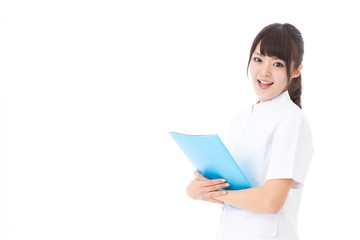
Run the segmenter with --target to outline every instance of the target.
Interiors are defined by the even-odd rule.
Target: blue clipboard
[[[211,179],[215,179],[224,178],[231,185],[225,190],[238,190],[252,188],[246,177],[231,155],[217,134],[209,135],[191,135],[174,132],[169,133],[196,169],[200,173],[205,177]]]

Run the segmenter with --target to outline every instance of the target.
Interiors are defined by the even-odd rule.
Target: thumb
[[[197,171],[195,169],[194,174],[196,179],[206,179],[204,176]]]

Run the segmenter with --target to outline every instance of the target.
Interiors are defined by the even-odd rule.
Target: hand
[[[213,198],[214,197],[223,196],[227,194],[227,191],[222,190],[218,190],[229,186],[225,179],[219,179],[211,180],[206,178],[198,172],[194,170],[195,180],[191,181],[186,190],[188,195],[192,198],[194,199],[212,202],[215,203],[224,204],[224,203]]]

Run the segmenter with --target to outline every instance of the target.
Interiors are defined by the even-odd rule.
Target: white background
[[[213,239],[218,226],[221,206],[189,199],[185,193],[185,187],[192,178],[193,168],[167,133],[172,130],[193,133],[217,133],[224,138],[233,113],[240,107],[257,101],[245,70],[253,37],[265,26],[274,22],[290,22],[300,29],[305,39],[303,108],[311,124],[314,138],[315,152],[303,194],[299,220],[299,232],[301,239],[352,239],[358,235],[359,196],[358,143],[360,114],[358,105],[359,81],[359,16],[356,1],[313,1],[306,3],[299,1],[169,1],[92,1],[88,0],[30,1],[6,0],[1,3],[1,65],[0,200],[0,239]]]

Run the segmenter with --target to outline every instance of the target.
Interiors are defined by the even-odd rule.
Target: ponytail
[[[291,79],[288,88],[288,92],[291,99],[301,110],[302,108],[301,103],[302,85],[302,79],[301,74],[296,78]]]

